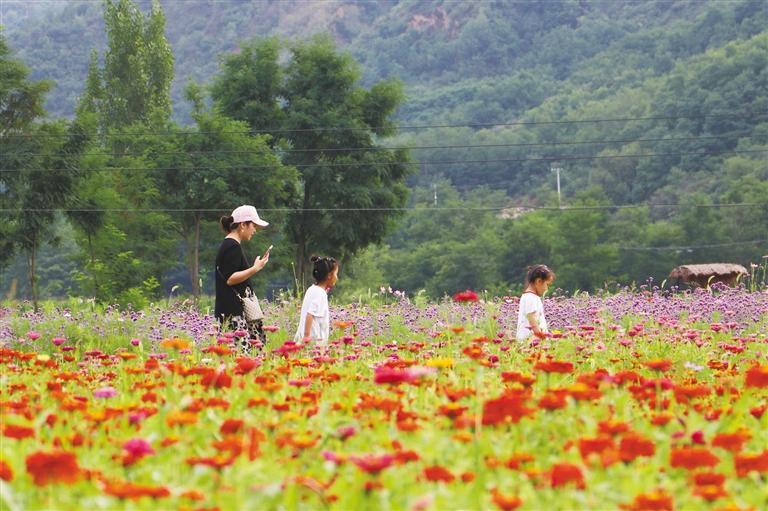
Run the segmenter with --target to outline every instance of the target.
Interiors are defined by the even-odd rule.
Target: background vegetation
[[[135,303],[158,298],[179,284],[181,292],[211,291],[210,261],[219,241],[215,220],[241,201],[274,210],[295,209],[307,177],[295,152],[297,141],[271,133],[249,136],[248,129],[284,127],[282,81],[274,79],[274,91],[262,90],[276,108],[258,122],[223,106],[226,90],[205,85],[232,81],[227,63],[260,44],[251,38],[272,35],[275,55],[319,45],[344,62],[335,75],[350,77],[346,90],[392,98],[389,102],[368,104],[390,123],[390,131],[361,138],[314,141],[314,149],[366,148],[352,160],[360,177],[380,160],[382,147],[411,147],[410,153],[390,151],[410,172],[397,169],[390,204],[407,211],[382,216],[365,231],[366,210],[336,217],[320,210],[313,217],[344,246],[341,291],[360,292],[383,285],[438,297],[467,287],[499,293],[516,292],[527,264],[547,261],[559,274],[558,286],[571,290],[664,278],[675,264],[699,262],[760,263],[768,250],[768,30],[768,6],[762,1],[706,2],[415,2],[321,2],[187,3],[167,0],[154,6],[139,1],[133,31],[125,29],[123,45],[144,56],[145,81],[129,88],[154,101],[131,110],[144,113],[124,124],[109,126],[118,116],[100,114],[99,94],[124,97],[107,75],[110,69],[109,8],[130,8],[131,2],[65,2],[44,10],[27,3],[5,2],[0,6],[9,53],[2,62],[22,63],[29,69],[28,84],[48,83],[46,116],[30,120],[29,130],[83,131],[90,144],[73,166],[58,146],[34,149],[48,159],[23,165],[112,170],[75,177],[74,193],[51,204],[60,209],[121,209],[104,213],[53,213],[44,219],[37,255],[38,280],[42,296],[77,294]],[[297,218],[276,210],[265,215],[276,224],[270,241],[257,239],[252,253],[276,241],[272,269],[259,283],[266,289],[293,286]],[[224,170],[238,165],[246,168],[263,165],[277,170],[272,179],[290,184],[269,193],[255,185],[267,177],[246,173],[256,180],[240,197],[227,187]],[[15,258],[8,258],[0,285],[2,295],[30,298],[27,248],[16,243]],[[324,117],[335,98],[328,96],[305,108],[304,127],[339,126],[352,117]],[[183,190],[189,176],[170,176],[155,169],[193,165],[209,167],[200,187]],[[233,161],[229,154],[176,157],[159,152],[231,151],[247,146],[251,159]],[[0,185],[8,211],[20,206],[8,193],[19,189],[5,172]],[[329,201],[366,207],[358,190]],[[0,163],[6,171],[19,166],[6,145]],[[561,168],[562,194],[558,201],[552,167]],[[333,41],[308,38],[307,26],[331,36]],[[304,250],[335,251],[316,240]],[[407,184],[411,194],[407,201],[398,183]],[[229,132],[243,133],[239,142],[223,135]],[[182,214],[161,210],[198,207]],[[17,239],[4,226],[4,241]],[[169,136],[139,136],[161,130]],[[163,86],[151,89],[153,75]]]

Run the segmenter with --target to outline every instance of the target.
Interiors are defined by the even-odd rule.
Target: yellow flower
[[[426,362],[426,366],[430,367],[443,368],[452,368],[454,364],[454,360],[451,358],[437,358],[435,359],[431,359]]]

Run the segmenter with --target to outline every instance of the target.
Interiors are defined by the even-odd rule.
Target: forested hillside
[[[160,1],[166,20],[166,33],[174,58],[174,78],[170,89],[174,119],[190,125],[193,103],[182,98],[188,80],[212,84],[225,57],[239,53],[242,41],[278,34],[291,43],[325,31],[360,64],[361,83],[366,86],[394,77],[403,81],[406,98],[394,116],[402,129],[386,145],[410,148],[415,165],[410,178],[412,210],[384,243],[349,260],[348,290],[387,283],[412,291],[423,288],[435,296],[469,286],[504,292],[518,285],[522,268],[535,261],[547,261],[561,271],[560,285],[568,289],[601,287],[605,282],[660,281],[675,264],[711,261],[760,262],[768,247],[768,4],[762,0],[651,2],[564,1],[560,2],[336,1],[190,2]],[[30,67],[32,78],[53,80],[46,107],[51,117],[72,117],[84,89],[91,51],[103,62],[106,40],[101,2],[50,2],[45,9],[19,2],[0,3],[6,39],[17,57]],[[180,273],[167,271],[157,277],[169,287]],[[556,196],[553,168],[559,168],[563,194]],[[137,2],[147,12],[150,2]]]

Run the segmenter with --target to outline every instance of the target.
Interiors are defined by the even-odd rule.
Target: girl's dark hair
[[[254,222],[248,221],[246,222],[235,223],[233,217],[225,215],[220,218],[220,225],[224,231],[224,232],[228,234],[233,231],[237,229],[240,224],[241,223],[249,224]]]
[[[338,262],[332,257],[325,257],[311,256],[310,261],[313,265],[312,275],[316,282],[316,283],[320,283],[326,280],[327,278],[334,270],[338,266]]]
[[[527,269],[526,279],[526,283],[534,283],[537,279],[541,279],[545,281],[550,280],[550,279],[554,280],[556,276],[554,272],[547,266],[542,264],[536,264],[538,265],[529,266]]]

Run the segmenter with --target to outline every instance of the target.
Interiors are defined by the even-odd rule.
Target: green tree
[[[204,224],[217,224],[218,217],[211,221],[211,209],[222,209],[222,213],[242,203],[256,203],[262,210],[284,208],[296,190],[297,174],[294,168],[283,165],[268,144],[270,137],[266,135],[249,136],[245,122],[232,120],[218,113],[204,111],[198,87],[192,85],[188,90],[188,96],[195,105],[193,112],[197,133],[189,133],[189,129],[172,137],[166,137],[155,145],[159,154],[152,160],[159,170],[155,173],[158,188],[165,190],[157,203],[166,208],[192,210],[180,213],[175,224],[187,249],[187,265],[191,282],[193,297],[200,296],[200,256],[201,236]],[[278,215],[271,215],[270,222],[274,224],[278,219]]]
[[[147,19],[133,0],[104,0],[104,17],[108,41],[102,74],[105,94],[102,115],[104,126],[119,128],[139,122],[151,126],[161,125],[167,122],[171,112],[170,87],[173,76],[173,54],[164,33],[165,17],[158,1],[153,0],[150,14]]]
[[[350,55],[338,52],[329,36],[317,36],[308,41],[292,44],[288,61],[281,64],[276,40],[254,41],[247,44],[241,53],[227,58],[213,85],[212,94],[216,107],[227,116],[247,122],[253,131],[271,133],[277,145],[285,150],[284,162],[297,168],[300,174],[300,192],[292,204],[296,210],[289,216],[286,234],[295,247],[295,264],[302,279],[308,276],[308,256],[313,252],[330,253],[343,258],[349,257],[370,244],[378,242],[390,231],[398,214],[395,210],[405,204],[408,190],[404,182],[409,170],[407,152],[383,149],[377,143],[395,133],[392,115],[403,99],[402,85],[396,81],[382,81],[367,89],[359,86],[360,69]]]

